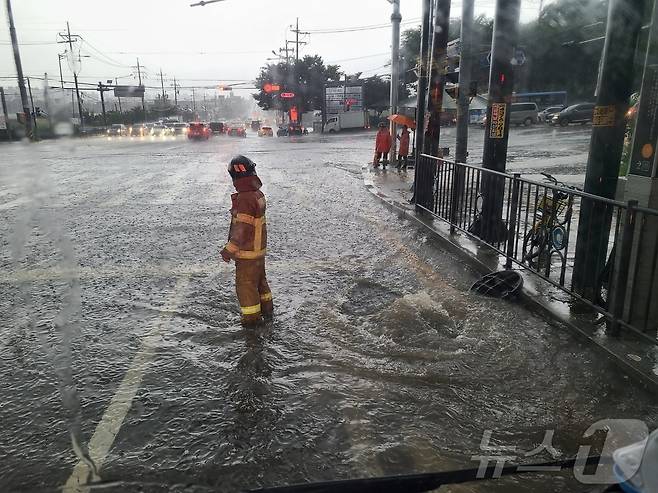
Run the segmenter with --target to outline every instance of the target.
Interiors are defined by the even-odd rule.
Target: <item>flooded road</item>
[[[652,429],[658,424],[658,403],[595,352],[563,330],[510,303],[482,298],[467,291],[477,275],[413,224],[397,217],[364,188],[360,169],[372,156],[372,135],[259,139],[252,134],[246,139],[213,138],[209,142],[102,140],[1,146],[0,201],[2,252],[0,259],[0,311],[3,320],[0,365],[4,383],[0,390],[0,491],[32,491],[71,486],[90,477],[90,466],[76,457],[71,440],[88,452],[103,479],[128,482],[110,491],[167,491],[167,484],[188,484],[228,491],[301,482],[477,467],[483,433],[489,429],[496,444],[516,448],[515,461],[544,461],[551,456],[523,457],[541,443],[546,430],[555,430],[553,445],[565,457],[575,454],[584,431],[598,419],[618,417],[644,419]],[[225,170],[228,159],[241,152],[255,160],[268,200],[268,275],[275,300],[275,320],[254,330],[242,329],[234,289],[234,266],[222,263],[218,253],[226,238],[232,185]],[[449,489],[445,491],[565,491],[578,486],[567,473],[550,479],[537,475]]]

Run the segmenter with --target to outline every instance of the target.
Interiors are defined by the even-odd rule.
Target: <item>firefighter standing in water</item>
[[[392,139],[389,130],[384,122],[379,124],[379,129],[376,136],[376,141],[375,154],[373,162],[373,167],[378,168],[380,159],[383,157],[382,163],[384,170],[388,162],[388,155],[390,151],[392,143]]]
[[[398,170],[402,169],[406,170],[408,165],[408,159],[410,139],[410,133],[408,129],[407,125],[403,125],[401,133],[397,138],[399,139],[400,143],[398,154],[398,161],[397,168]]]
[[[232,194],[231,222],[229,234],[229,240],[221,252],[222,259],[227,262],[233,259],[236,265],[236,289],[241,311],[243,325],[251,325],[261,321],[261,317],[270,318],[273,313],[272,295],[265,275],[265,260],[267,237],[265,214],[266,208],[265,196],[260,190],[262,183],[256,173],[255,164],[245,156],[236,156],[231,160],[228,170],[237,193]]]

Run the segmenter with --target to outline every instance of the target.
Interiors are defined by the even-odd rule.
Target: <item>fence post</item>
[[[514,250],[516,234],[517,212],[519,200],[520,181],[519,180],[521,175],[519,173],[515,173],[512,182],[512,193],[510,206],[509,210],[511,215],[508,218],[508,234],[507,238],[506,261],[505,268],[509,270],[512,266],[512,260],[514,256]]]
[[[458,198],[461,195],[458,189],[460,184],[458,183],[459,171],[458,172],[459,165],[455,159],[453,164],[452,177],[452,190],[450,202],[450,233],[451,235],[455,234],[456,229],[455,227],[457,220]]]
[[[619,321],[623,315],[623,309],[625,304],[627,292],[627,287],[632,247],[634,236],[637,213],[635,209],[638,205],[638,200],[628,201],[626,210],[623,217],[622,227],[621,242],[617,246],[615,254],[613,274],[609,289],[611,290],[608,308],[612,315],[612,319],[608,325],[608,332],[613,336],[618,336],[620,331],[620,326]]]

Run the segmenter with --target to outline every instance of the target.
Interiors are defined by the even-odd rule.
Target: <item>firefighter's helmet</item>
[[[240,178],[248,177],[253,176],[257,176],[256,171],[256,164],[247,157],[242,155],[238,155],[233,158],[228,166],[228,170],[231,177],[234,181]]]

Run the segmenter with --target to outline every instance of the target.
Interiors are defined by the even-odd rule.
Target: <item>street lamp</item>
[[[190,3],[190,7],[203,6],[210,4],[220,2],[225,0],[202,0],[197,3],[191,4]]]

